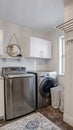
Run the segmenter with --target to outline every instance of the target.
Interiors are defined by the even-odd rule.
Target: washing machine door
[[[49,98],[50,96],[50,88],[55,87],[56,86],[56,82],[54,78],[50,77],[48,77],[44,78],[41,82],[39,87],[39,91],[40,95],[44,98]]]

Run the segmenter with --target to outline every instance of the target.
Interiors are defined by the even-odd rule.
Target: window
[[[3,31],[4,30],[0,29],[0,55],[3,55]]]
[[[59,42],[59,73],[60,75],[64,75],[65,69],[65,41],[64,36],[61,36]]]

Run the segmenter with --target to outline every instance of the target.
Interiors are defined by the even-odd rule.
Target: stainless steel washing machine
[[[36,80],[37,94],[37,108],[42,108],[47,106],[51,104],[51,95],[50,90],[52,87],[56,87],[58,84],[57,76],[57,72],[45,72],[41,71],[43,72],[39,71],[37,72],[33,72],[36,76]]]
[[[5,106],[5,120],[8,120],[16,118],[27,114],[36,110],[36,92],[35,79],[35,75],[33,74],[29,74],[26,72],[26,68],[24,67],[5,67],[3,68],[2,69],[2,74],[4,78],[4,90]]]

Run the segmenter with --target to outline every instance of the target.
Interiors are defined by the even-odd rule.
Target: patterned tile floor
[[[47,118],[58,126],[63,130],[73,130],[73,127],[72,127],[63,121],[63,114],[58,110],[53,109],[51,106],[37,110],[39,112],[45,116]],[[10,122],[11,121],[7,122],[3,120],[2,121],[1,119],[0,124],[3,125],[10,123]],[[16,120],[18,120],[17,118]],[[11,122],[13,122],[12,120]],[[34,111],[34,113],[35,113],[35,112]],[[20,119],[20,118],[19,117],[19,119]]]

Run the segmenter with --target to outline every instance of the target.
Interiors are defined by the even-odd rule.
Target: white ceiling
[[[2,18],[9,21],[23,25],[34,28],[41,29],[48,29],[50,27],[60,24],[62,21],[63,23],[64,17],[64,0],[0,0],[0,18]]]

